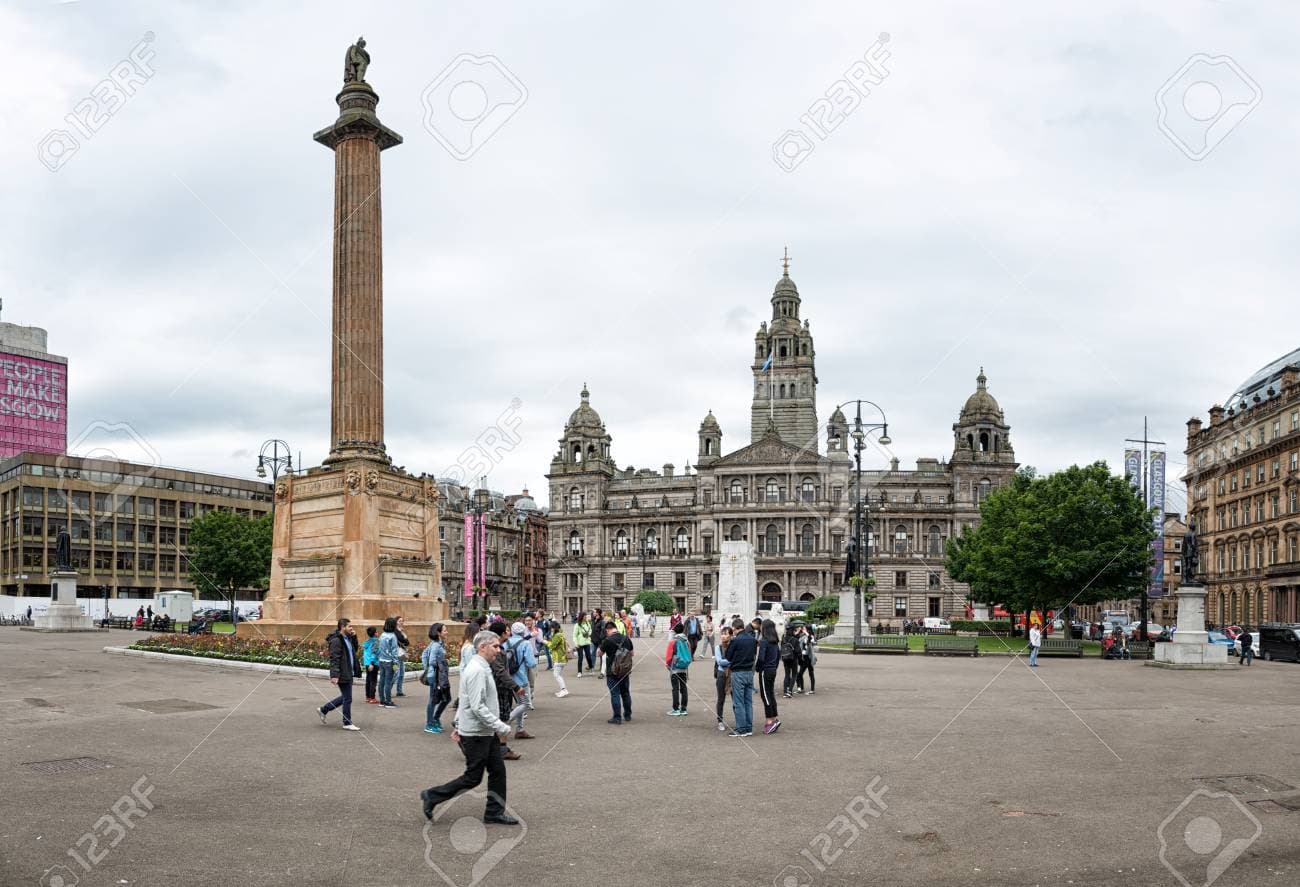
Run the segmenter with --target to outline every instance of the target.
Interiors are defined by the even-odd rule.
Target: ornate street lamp
[[[863,591],[867,584],[869,552],[865,544],[864,527],[861,454],[865,446],[867,435],[873,431],[881,431],[879,443],[887,447],[893,442],[888,434],[887,418],[882,408],[870,400],[859,399],[847,401],[839,405],[838,410],[852,403],[857,407],[852,435],[855,454],[855,518],[853,554],[850,559],[850,566],[854,568],[850,583],[854,588],[854,648],[861,646],[861,623],[863,599]],[[879,423],[863,423],[862,418],[862,403],[866,403],[878,410],[883,420]]]

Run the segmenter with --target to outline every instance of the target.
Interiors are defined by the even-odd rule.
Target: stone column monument
[[[757,576],[753,546],[747,541],[724,540],[721,544],[719,571],[718,602],[714,610],[715,621],[720,618],[730,619],[737,615],[747,622],[757,613]]]
[[[337,618],[346,616],[359,626],[381,623],[389,615],[405,615],[408,632],[422,638],[428,624],[446,619],[440,574],[436,484],[432,478],[416,478],[392,466],[384,441],[382,239],[380,151],[401,144],[402,137],[382,124],[375,113],[379,98],[365,79],[370,60],[363,38],[347,50],[338,119],[312,137],[334,152],[333,275],[331,350],[331,450],[322,467],[280,479],[276,487],[271,578],[262,620],[239,624],[239,634],[281,637],[320,637],[334,629]]]

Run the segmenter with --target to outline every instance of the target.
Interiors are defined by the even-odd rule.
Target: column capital
[[[314,134],[313,139],[333,150],[339,142],[349,138],[367,138],[375,141],[381,151],[402,143],[403,137],[381,123],[375,112],[379,99],[371,86],[364,82],[353,82],[345,85],[336,98],[340,111],[338,119],[332,124]]]

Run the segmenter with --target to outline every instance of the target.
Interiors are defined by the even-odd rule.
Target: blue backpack
[[[692,656],[688,644],[684,639],[679,637],[676,642],[672,667],[676,669],[688,669],[692,661]]]

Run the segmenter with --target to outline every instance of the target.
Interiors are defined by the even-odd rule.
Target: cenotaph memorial
[[[1171,642],[1154,644],[1154,659],[1145,663],[1152,666],[1177,669],[1221,669],[1227,667],[1229,646],[1209,643],[1204,621],[1205,591],[1198,581],[1199,545],[1196,536],[1196,524],[1193,518],[1185,535],[1182,558],[1182,581],[1177,593],[1177,626]]]
[[[753,545],[747,541],[724,540],[721,544],[719,567],[718,602],[714,610],[714,617],[730,620],[734,616],[738,616],[747,622],[757,613],[757,576]]]
[[[33,617],[33,626],[25,630],[45,632],[80,632],[97,630],[90,616],[83,613],[76,596],[78,572],[71,566],[70,547],[70,538],[66,529],[60,529],[56,543],[55,565],[50,574],[51,584],[51,602],[46,612]]]
[[[275,490],[271,575],[261,619],[238,625],[239,636],[319,638],[334,630],[337,618],[348,617],[359,627],[382,623],[387,616],[405,616],[407,634],[423,638],[429,624],[447,619],[447,602],[443,599],[439,553],[436,481],[413,476],[393,466],[384,442],[382,239],[380,188],[380,151],[403,143],[400,135],[383,125],[376,116],[377,95],[365,78],[370,59],[362,38],[346,52],[343,90],[336,97],[340,116],[312,137],[335,153],[331,351],[331,449],[322,466],[279,478]]]

